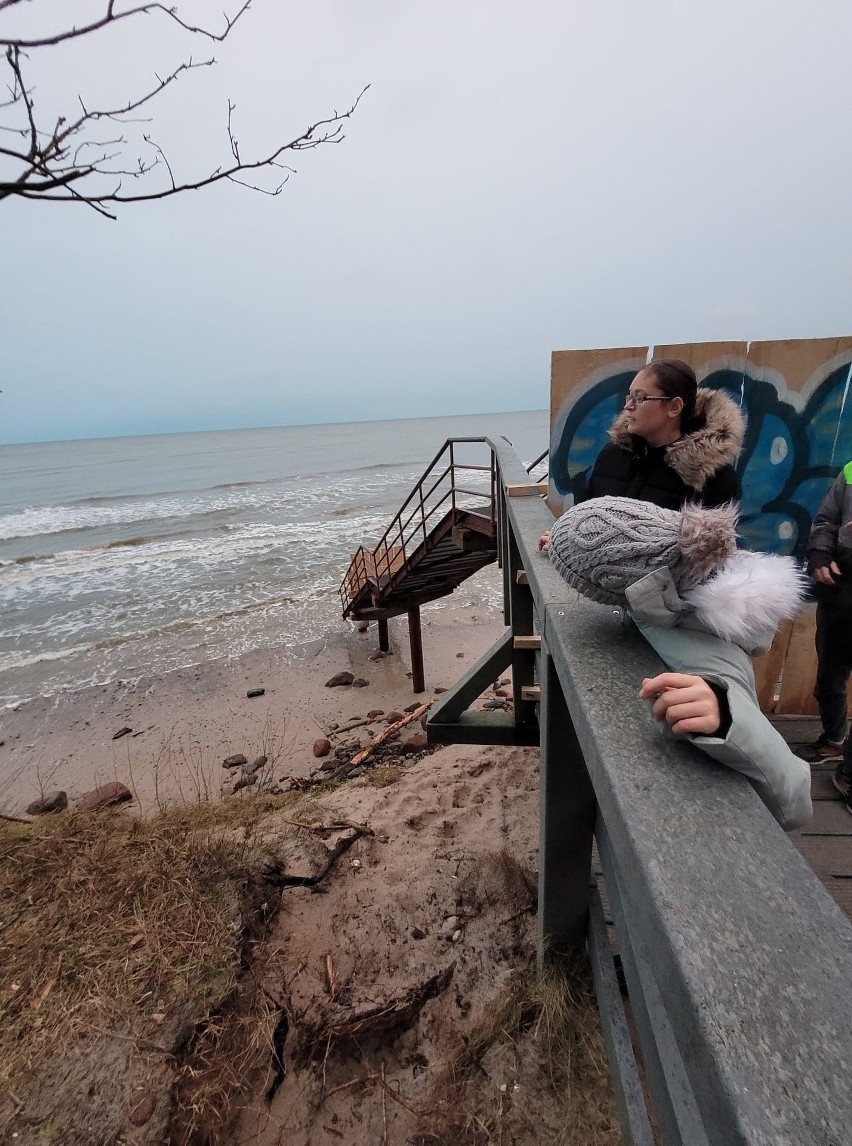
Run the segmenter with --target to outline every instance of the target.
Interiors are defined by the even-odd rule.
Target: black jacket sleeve
[[[813,522],[807,544],[808,573],[821,566],[829,564],[836,556],[838,532],[842,521],[843,508],[846,486],[845,476],[842,472],[832,485],[822,502]]]

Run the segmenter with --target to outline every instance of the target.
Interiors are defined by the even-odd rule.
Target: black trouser
[[[847,686],[852,668],[852,600],[818,601],[816,613],[816,646],[818,665],[814,696],[818,703],[825,738],[838,744],[846,737],[847,717]],[[844,757],[844,770],[852,775],[852,737],[850,737]]]

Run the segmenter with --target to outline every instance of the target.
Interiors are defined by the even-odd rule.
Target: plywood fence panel
[[[816,658],[814,641],[815,631],[815,606],[811,606],[795,620],[790,638],[783,668],[779,701],[773,711],[779,714],[793,714],[812,715],[818,713],[818,708],[812,694],[816,677]]]
[[[772,712],[777,686],[787,654],[793,628],[793,621],[784,621],[780,627],[773,641],[770,649],[764,656],[753,658],[753,663],[758,699],[761,709],[765,712]]]

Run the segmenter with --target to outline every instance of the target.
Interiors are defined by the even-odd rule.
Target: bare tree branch
[[[343,124],[353,115],[369,86],[365,86],[348,109],[319,119],[287,142],[268,147],[258,158],[244,157],[235,130],[236,103],[228,99],[226,124],[229,158],[204,175],[177,177],[175,167],[149,131],[140,136],[150,155],[122,159],[122,153],[131,147],[123,131],[103,139],[109,133],[93,131],[103,120],[122,126],[152,122],[148,107],[185,73],[212,66],[216,60],[189,58],[166,74],[155,74],[156,82],[140,95],[110,107],[93,108],[79,95],[76,115],[60,115],[45,125],[37,114],[33,85],[27,81],[31,54],[91,34],[130,17],[162,13],[190,34],[222,42],[249,8],[252,0],[245,0],[232,16],[224,13],[225,29],[218,33],[183,21],[175,7],[153,1],[115,12],[116,0],[107,0],[101,19],[38,38],[0,37],[10,78],[5,87],[9,98],[0,105],[6,122],[0,122],[0,130],[20,137],[19,146],[0,147],[0,163],[19,166],[11,175],[0,168],[0,199],[16,198],[84,203],[111,219],[116,215],[105,205],[157,200],[226,180],[273,197],[279,194],[295,170],[281,161],[286,152],[300,152],[343,140]],[[153,180],[138,189],[123,190],[122,179],[145,180],[148,175]],[[0,17],[6,11],[32,0],[0,0]],[[261,172],[285,171],[270,184],[258,181]],[[154,173],[160,168],[166,181]]]
[[[240,17],[250,8],[251,0],[246,0],[233,17],[223,14],[225,18],[225,29],[220,33],[215,33],[203,27],[191,25],[180,19],[176,8],[171,8],[159,2],[146,3],[118,13],[113,12],[115,0],[108,0],[105,14],[99,19],[88,24],[61,31],[45,37],[29,39],[25,38],[4,39],[0,37],[0,46],[11,46],[24,49],[52,46],[96,32],[127,18],[159,11],[167,16],[186,31],[203,36],[215,41],[224,41]],[[20,2],[20,0],[0,0],[0,13],[4,9]]]

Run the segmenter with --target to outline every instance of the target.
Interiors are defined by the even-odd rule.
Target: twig
[[[372,837],[376,833],[367,826],[348,820],[335,821],[329,824],[317,823],[312,824],[281,817],[279,822],[298,827],[310,831],[321,833],[335,831],[344,828],[349,828],[357,831],[361,834]]]
[[[326,953],[324,957],[325,967],[328,986],[331,1001],[334,1001],[337,991],[337,986],[332,957],[330,953]]]
[[[34,823],[35,817],[23,817],[4,812],[0,812],[0,820],[26,824]]]
[[[361,1084],[377,1081],[379,1076],[373,1073],[360,1077],[343,1084],[338,1085],[330,1090],[323,1093],[321,1101],[323,1102],[335,1094],[342,1091]]]

